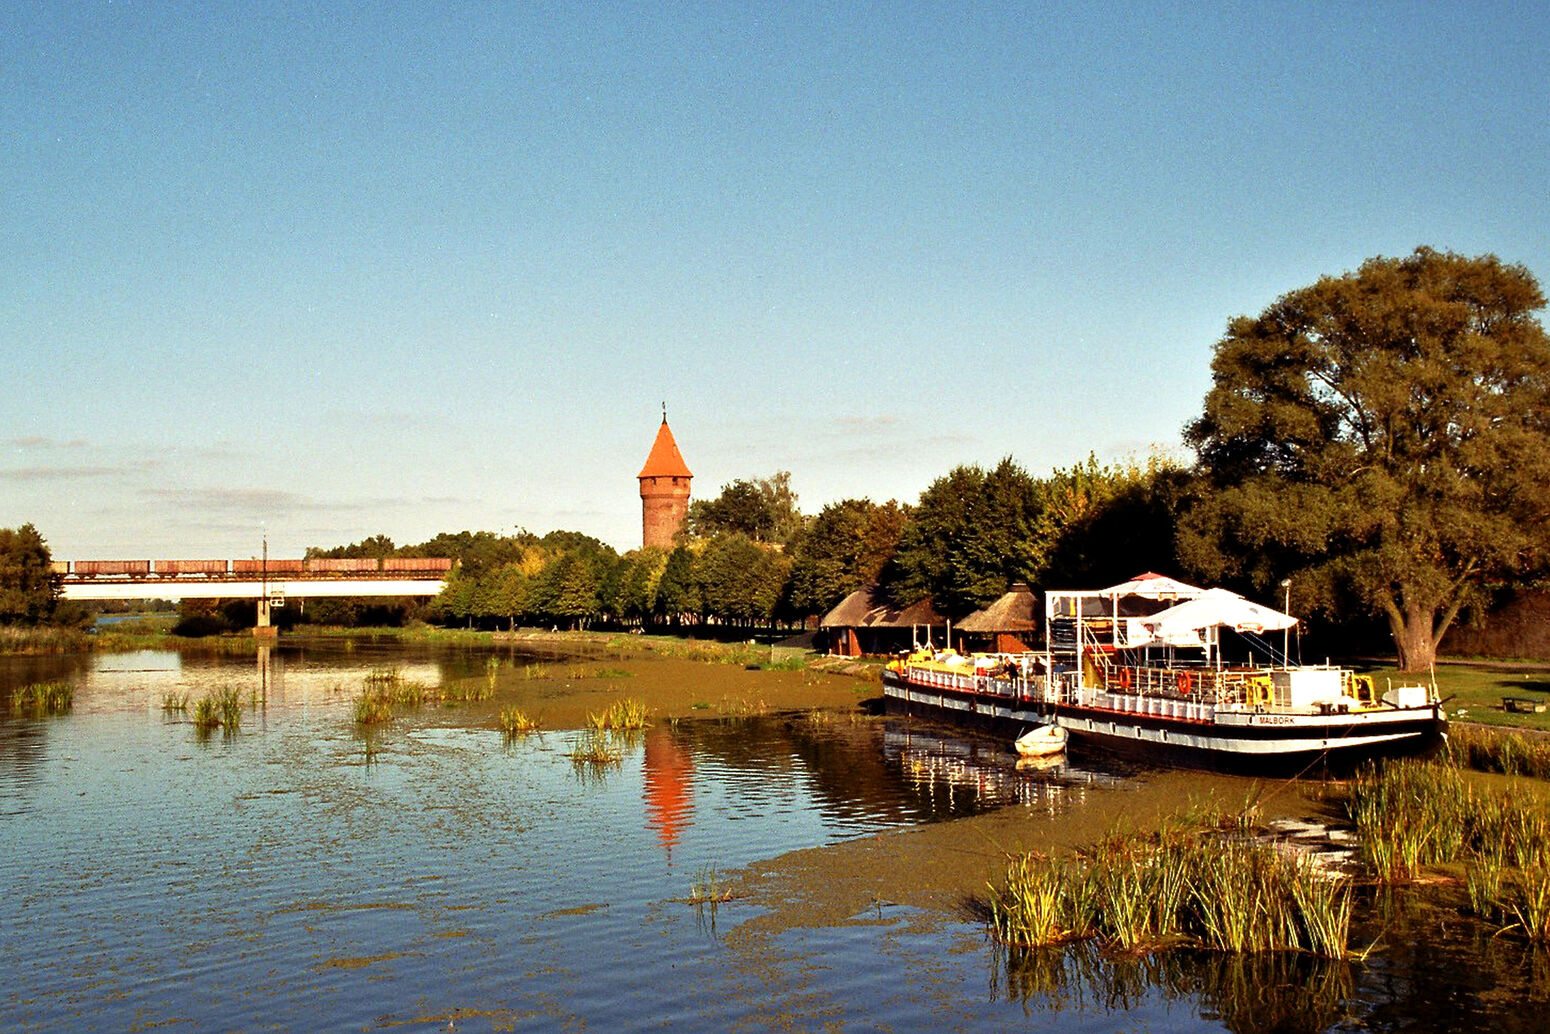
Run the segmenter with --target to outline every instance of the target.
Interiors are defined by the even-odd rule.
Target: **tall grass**
[[[202,697],[194,703],[191,718],[196,729],[208,732],[218,728],[228,735],[232,735],[239,731],[242,721],[242,704],[240,692],[232,687],[224,687]]]
[[[587,717],[587,724],[589,728],[601,733],[609,730],[620,731],[638,731],[647,727],[647,708],[643,701],[635,698],[624,698],[613,702],[603,712],[590,712]]]
[[[1541,943],[1550,943],[1550,811],[1534,796],[1475,787],[1454,764],[1405,760],[1363,770],[1351,784],[1346,807],[1361,840],[1359,856],[1370,873],[1383,883],[1414,881],[1431,867],[1462,863],[1468,912]]]
[[[536,719],[529,716],[521,709],[514,707],[507,707],[500,712],[499,721],[502,731],[509,736],[524,736],[538,730],[539,724]]]
[[[10,699],[13,712],[38,717],[68,713],[73,709],[74,685],[66,681],[50,681],[25,684],[13,690]]]
[[[1550,737],[1489,728],[1456,722],[1450,727],[1447,742],[1447,756],[1458,765],[1480,771],[1529,776],[1541,779],[1550,778]]]
[[[1352,897],[1349,880],[1324,872],[1311,862],[1284,854],[1267,842],[1237,833],[1199,826],[1181,826],[1150,835],[1111,835],[1069,862],[1027,854],[1011,861],[1003,886],[992,889],[989,905],[991,933],[1002,944],[1031,949],[1090,937],[1111,948],[1131,953],[1169,944],[1189,944],[1234,953],[1297,951],[1334,959],[1347,956]]]

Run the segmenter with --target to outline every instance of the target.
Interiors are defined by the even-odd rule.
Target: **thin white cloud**
[[[76,480],[118,476],[127,472],[127,468],[117,467],[40,467],[35,467],[0,470],[0,480],[23,482],[43,482]]]
[[[80,449],[87,447],[87,442],[83,439],[73,439],[61,442],[44,436],[24,436],[6,440],[3,445],[20,450],[44,451],[58,449]]]

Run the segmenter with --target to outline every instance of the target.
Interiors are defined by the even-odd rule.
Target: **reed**
[[[188,706],[188,694],[181,694],[174,691],[162,693],[161,700],[161,710],[170,713],[186,713]]]
[[[590,730],[601,733],[608,731],[638,731],[647,727],[647,708],[643,701],[635,698],[625,698],[613,702],[603,712],[590,712],[587,716],[587,723]]]
[[[393,717],[393,705],[389,694],[369,688],[354,699],[354,719],[357,725],[371,725],[385,723]]]
[[[1339,959],[1347,955],[1353,901],[1349,881],[1328,875],[1311,862],[1283,855],[1263,840],[1206,825],[1184,825],[1150,835],[1110,835],[1080,854],[1074,865],[1028,854],[1011,861],[1002,887],[992,889],[988,910],[991,935],[1000,943],[1028,950],[1091,936],[1108,948],[1134,954],[1170,944],[1188,944],[1233,953],[1292,951]]]
[[[499,723],[502,730],[508,736],[524,736],[537,731],[539,727],[538,722],[520,709],[515,707],[507,707],[500,712]]]
[[[691,884],[688,901],[693,904],[722,903],[732,900],[733,894],[731,887],[723,881],[718,881],[717,872],[713,866],[702,866],[698,871],[694,880]]]
[[[220,727],[229,736],[239,731],[242,721],[242,704],[240,692],[233,687],[225,687],[203,696],[194,703],[191,717],[194,727],[207,732]]]
[[[571,761],[578,766],[600,766],[622,763],[623,753],[622,748],[604,731],[593,729],[584,729],[579,736],[572,740],[568,754]]]
[[[1455,723],[1450,728],[1447,740],[1447,757],[1457,765],[1481,771],[1528,776],[1543,779],[1550,778],[1550,737],[1529,735],[1465,723]]]
[[[73,709],[74,686],[67,681],[50,681],[26,684],[13,690],[10,698],[12,711],[38,717],[65,714]]]
[[[1536,866],[1521,872],[1517,879],[1512,882],[1510,890],[1506,897],[1504,910],[1517,921],[1506,929],[1518,929],[1534,944],[1550,944],[1550,867]]]

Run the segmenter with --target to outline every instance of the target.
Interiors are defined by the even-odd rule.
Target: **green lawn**
[[[1550,730],[1550,670],[1504,663],[1479,662],[1470,664],[1439,663],[1435,677],[1440,696],[1444,698],[1449,716],[1467,721],[1529,729]],[[1389,686],[1415,682],[1412,676],[1401,678],[1396,668],[1375,666],[1358,669],[1373,676],[1375,689],[1381,695]],[[1546,712],[1525,714],[1504,711],[1503,696],[1531,698],[1546,706]]]

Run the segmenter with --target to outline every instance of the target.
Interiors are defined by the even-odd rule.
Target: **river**
[[[962,905],[960,857],[995,860],[997,838],[1111,818],[1156,792],[1174,798],[1179,775],[1124,770],[1084,757],[1050,769],[1019,769],[1002,745],[856,714],[853,708],[782,709],[786,692],[843,700],[854,688],[815,685],[805,673],[749,672],[693,662],[346,640],[292,640],[263,655],[198,656],[159,651],[71,658],[0,658],[0,698],[22,683],[62,678],[77,689],[69,715],[0,720],[0,966],[0,1030],[123,1030],[801,1030],[1263,1031],[1276,1030],[1538,1030],[1546,967],[1540,954],[1433,917],[1419,900],[1371,907],[1363,931],[1379,945],[1363,963],[1333,964],[1290,958],[1237,959],[1185,953],[1114,960],[1086,947],[1008,958]],[[493,698],[411,710],[369,733],[354,724],[352,702],[369,672],[386,670],[431,686],[492,679]],[[573,762],[579,706],[639,691],[662,712],[609,763]],[[247,707],[236,735],[204,734],[162,700],[228,687],[240,691]],[[545,732],[511,739],[496,728],[496,711],[515,700],[546,714]],[[913,896],[890,864],[943,894]]]

